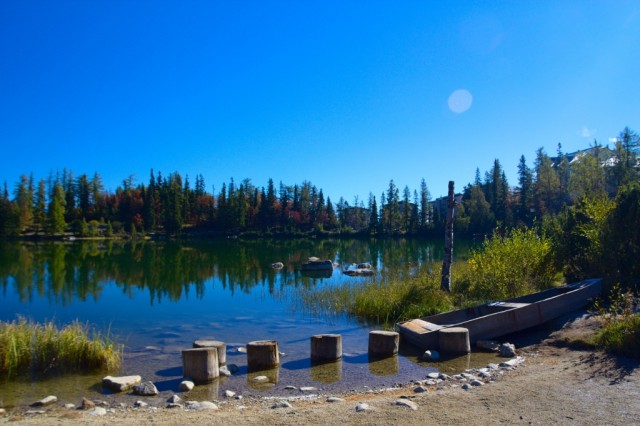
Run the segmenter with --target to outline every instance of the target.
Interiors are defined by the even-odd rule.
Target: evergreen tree
[[[63,169],[63,177],[62,182],[65,199],[65,220],[68,224],[72,222],[77,218],[76,205],[75,188],[75,184],[72,171],[68,171],[65,169]]]
[[[19,214],[19,227],[22,232],[33,224],[33,188],[32,179],[30,179],[23,173],[16,188],[15,195],[15,199]]]
[[[581,157],[578,161],[573,164],[568,186],[568,194],[574,203],[586,196],[598,197],[598,198],[606,196],[606,185],[604,169],[600,165],[595,157],[590,152]]]
[[[347,218],[346,216],[348,204],[344,199],[343,197],[340,197],[336,207],[338,220],[342,229],[346,228]]]
[[[464,213],[468,218],[468,227],[473,233],[480,234],[490,234],[495,225],[495,217],[490,205],[486,199],[483,191],[480,185],[473,185],[465,189],[464,198]],[[462,219],[462,211],[458,214]]]
[[[316,206],[315,209],[315,215],[314,213],[315,220],[314,224],[317,226],[321,226],[324,230],[327,220],[327,214],[324,197],[322,189],[318,191]]]
[[[182,197],[182,216],[185,223],[193,223],[192,207],[194,203],[193,195],[194,194],[190,187],[190,183],[188,175],[185,175],[184,186]]]
[[[90,216],[91,210],[91,186],[88,178],[86,174],[82,174],[76,179],[75,186],[75,191],[77,195],[78,201],[79,216],[85,219]]]
[[[411,216],[410,195],[411,195],[409,187],[405,186],[403,191],[402,208],[402,215],[403,219],[402,228],[404,232],[410,232],[411,226],[410,221],[411,223]]]
[[[20,230],[19,221],[20,223],[18,207],[10,201],[6,181],[4,182],[4,190],[0,196],[0,237],[6,237],[18,235]]]
[[[390,233],[396,233],[399,229],[399,191],[392,178],[389,183],[389,186],[387,192],[387,203],[386,207],[387,213],[386,231]]]
[[[280,180],[279,187],[279,192],[280,214],[279,223],[283,226],[287,225],[291,208],[290,204],[293,198],[292,189],[290,186],[284,185]]]
[[[500,221],[504,224],[508,215],[507,211],[508,209],[508,185],[506,181],[505,175],[499,160],[495,158],[493,167],[490,173],[490,181],[487,182],[487,199],[496,218],[496,220]]]
[[[375,196],[370,192],[369,199],[369,209],[370,213],[369,228],[369,233],[376,234],[378,231],[379,225],[379,221],[378,208]]]
[[[570,200],[568,195],[568,191],[571,169],[567,156],[562,152],[562,147],[560,143],[558,143],[558,156],[556,160],[556,167],[558,178],[560,183],[559,200],[560,206],[562,206],[569,203]]]
[[[480,168],[476,168],[475,174],[474,185],[481,186],[482,184],[480,172]]]
[[[184,222],[182,206],[184,201],[183,198],[183,188],[181,176],[176,172],[169,175],[166,192],[165,211],[165,230],[171,234],[176,234],[180,232]]]
[[[411,216],[409,224],[409,232],[413,234],[417,233],[419,225],[419,212],[418,208],[419,204],[418,195],[417,191],[414,190],[413,197],[413,202],[411,206]]]
[[[639,137],[637,133],[626,127],[620,134],[615,144],[614,154],[615,162],[609,172],[609,176],[610,186],[614,192],[630,183],[638,181],[638,155]]]
[[[277,201],[273,179],[269,178],[267,188],[266,196],[264,206],[265,211],[266,227],[272,227],[276,225],[277,219],[276,205]]]
[[[34,215],[34,222],[36,226],[36,234],[42,229],[46,229],[46,218],[47,220],[46,211],[46,188],[44,179],[41,179],[38,184],[38,190],[36,196],[35,208]]]
[[[49,220],[49,233],[53,235],[62,233],[65,231],[67,224],[65,220],[65,210],[66,204],[65,193],[62,184],[59,182],[55,182],[53,189],[53,195],[49,204],[48,216]]]
[[[420,227],[425,230],[431,223],[432,218],[431,215],[431,205],[430,201],[431,199],[425,179],[423,178],[421,182],[420,189]]]
[[[95,219],[100,219],[104,218],[105,212],[105,195],[103,194],[104,188],[100,175],[96,171],[92,178],[90,183],[91,191],[91,200],[90,204],[93,210],[89,215]]]
[[[560,194],[561,188],[560,181],[551,160],[541,147],[537,152],[535,165],[536,175],[534,185],[534,200],[537,214],[541,217],[547,214],[554,214],[560,211]]]
[[[327,197],[326,209],[327,211],[327,229],[336,229],[338,225],[336,214],[334,209],[333,204],[330,199],[330,197]]]
[[[529,226],[532,222],[531,210],[533,206],[533,174],[530,168],[527,166],[525,156],[521,155],[518,167],[519,200],[517,212],[517,219]]]
[[[218,205],[218,226],[220,230],[226,231],[228,228],[228,218],[229,214],[228,209],[226,183],[223,183],[221,190],[218,196],[217,207]]]
[[[151,169],[149,183],[144,195],[143,218],[145,229],[149,232],[155,232],[157,228],[158,218],[157,213],[157,209],[159,194],[156,186],[156,182],[153,169]]]

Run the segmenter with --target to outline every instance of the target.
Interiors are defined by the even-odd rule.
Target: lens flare
[[[468,110],[471,106],[473,101],[473,97],[469,91],[465,89],[458,89],[451,94],[448,99],[448,105],[451,111],[458,113],[462,113]]]

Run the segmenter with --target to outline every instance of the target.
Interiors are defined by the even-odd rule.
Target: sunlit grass
[[[597,345],[612,353],[617,354],[636,359],[640,359],[640,314],[636,314],[612,323],[606,326],[597,334],[595,339]]]
[[[30,374],[38,374],[69,371],[82,372],[100,370],[114,370],[120,366],[122,358],[122,346],[114,342],[108,334],[104,336],[97,333],[91,333],[88,326],[76,321],[60,329],[52,322],[41,324],[20,318],[16,321],[10,322],[0,322],[0,377],[9,379]]]
[[[514,230],[503,236],[496,234],[481,247],[473,252],[469,260],[453,263],[451,274],[452,280],[450,293],[441,290],[441,264],[425,263],[418,266],[407,265],[399,270],[385,271],[364,281],[349,281],[333,287],[303,289],[299,297],[305,309],[314,312],[344,313],[358,319],[385,325],[391,329],[396,322],[438,313],[456,308],[466,307],[531,293],[550,287],[556,283],[559,271],[554,268],[552,244],[549,239],[530,230]]]
[[[361,279],[357,278],[335,286],[316,289],[305,289],[300,292],[299,299],[305,309],[316,312],[346,313],[347,315],[391,328],[398,321],[448,310],[453,308],[452,298],[449,294],[440,290],[440,269],[430,270],[431,265],[425,265],[420,268],[407,269],[400,271],[391,272],[383,271],[381,275]]]
[[[640,359],[640,314],[637,309],[638,307],[635,294],[630,291],[622,291],[619,285],[614,285],[608,297],[608,306],[604,306],[602,301],[598,299],[595,304],[595,312],[600,320],[602,327],[598,332],[594,338],[595,344],[608,352],[633,358]]]

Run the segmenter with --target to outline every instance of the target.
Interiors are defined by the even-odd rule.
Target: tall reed
[[[0,322],[0,376],[9,379],[29,374],[37,375],[54,372],[77,371],[114,370],[120,366],[122,358],[122,346],[114,342],[109,333],[102,335],[96,332],[91,332],[88,325],[76,321],[60,329],[51,321],[41,324],[29,321],[21,317],[17,320],[10,322]]]
[[[453,305],[450,295],[440,290],[440,278],[439,265],[426,264],[420,267],[406,268],[399,271],[382,271],[380,275],[362,279],[362,281],[351,281],[340,285],[318,289],[302,289],[298,296],[300,302],[305,309],[316,312],[329,312],[342,313],[392,328],[397,321],[419,316],[431,314],[452,309]]]

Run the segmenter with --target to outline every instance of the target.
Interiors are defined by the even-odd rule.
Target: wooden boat
[[[583,307],[600,293],[602,285],[602,279],[591,279],[560,287],[553,288],[536,293],[470,308],[461,309],[398,323],[395,327],[403,339],[425,350],[439,348],[439,330],[450,327],[463,327],[469,329],[469,338],[472,345],[479,340],[491,339],[535,326],[556,318],[564,314]]]

